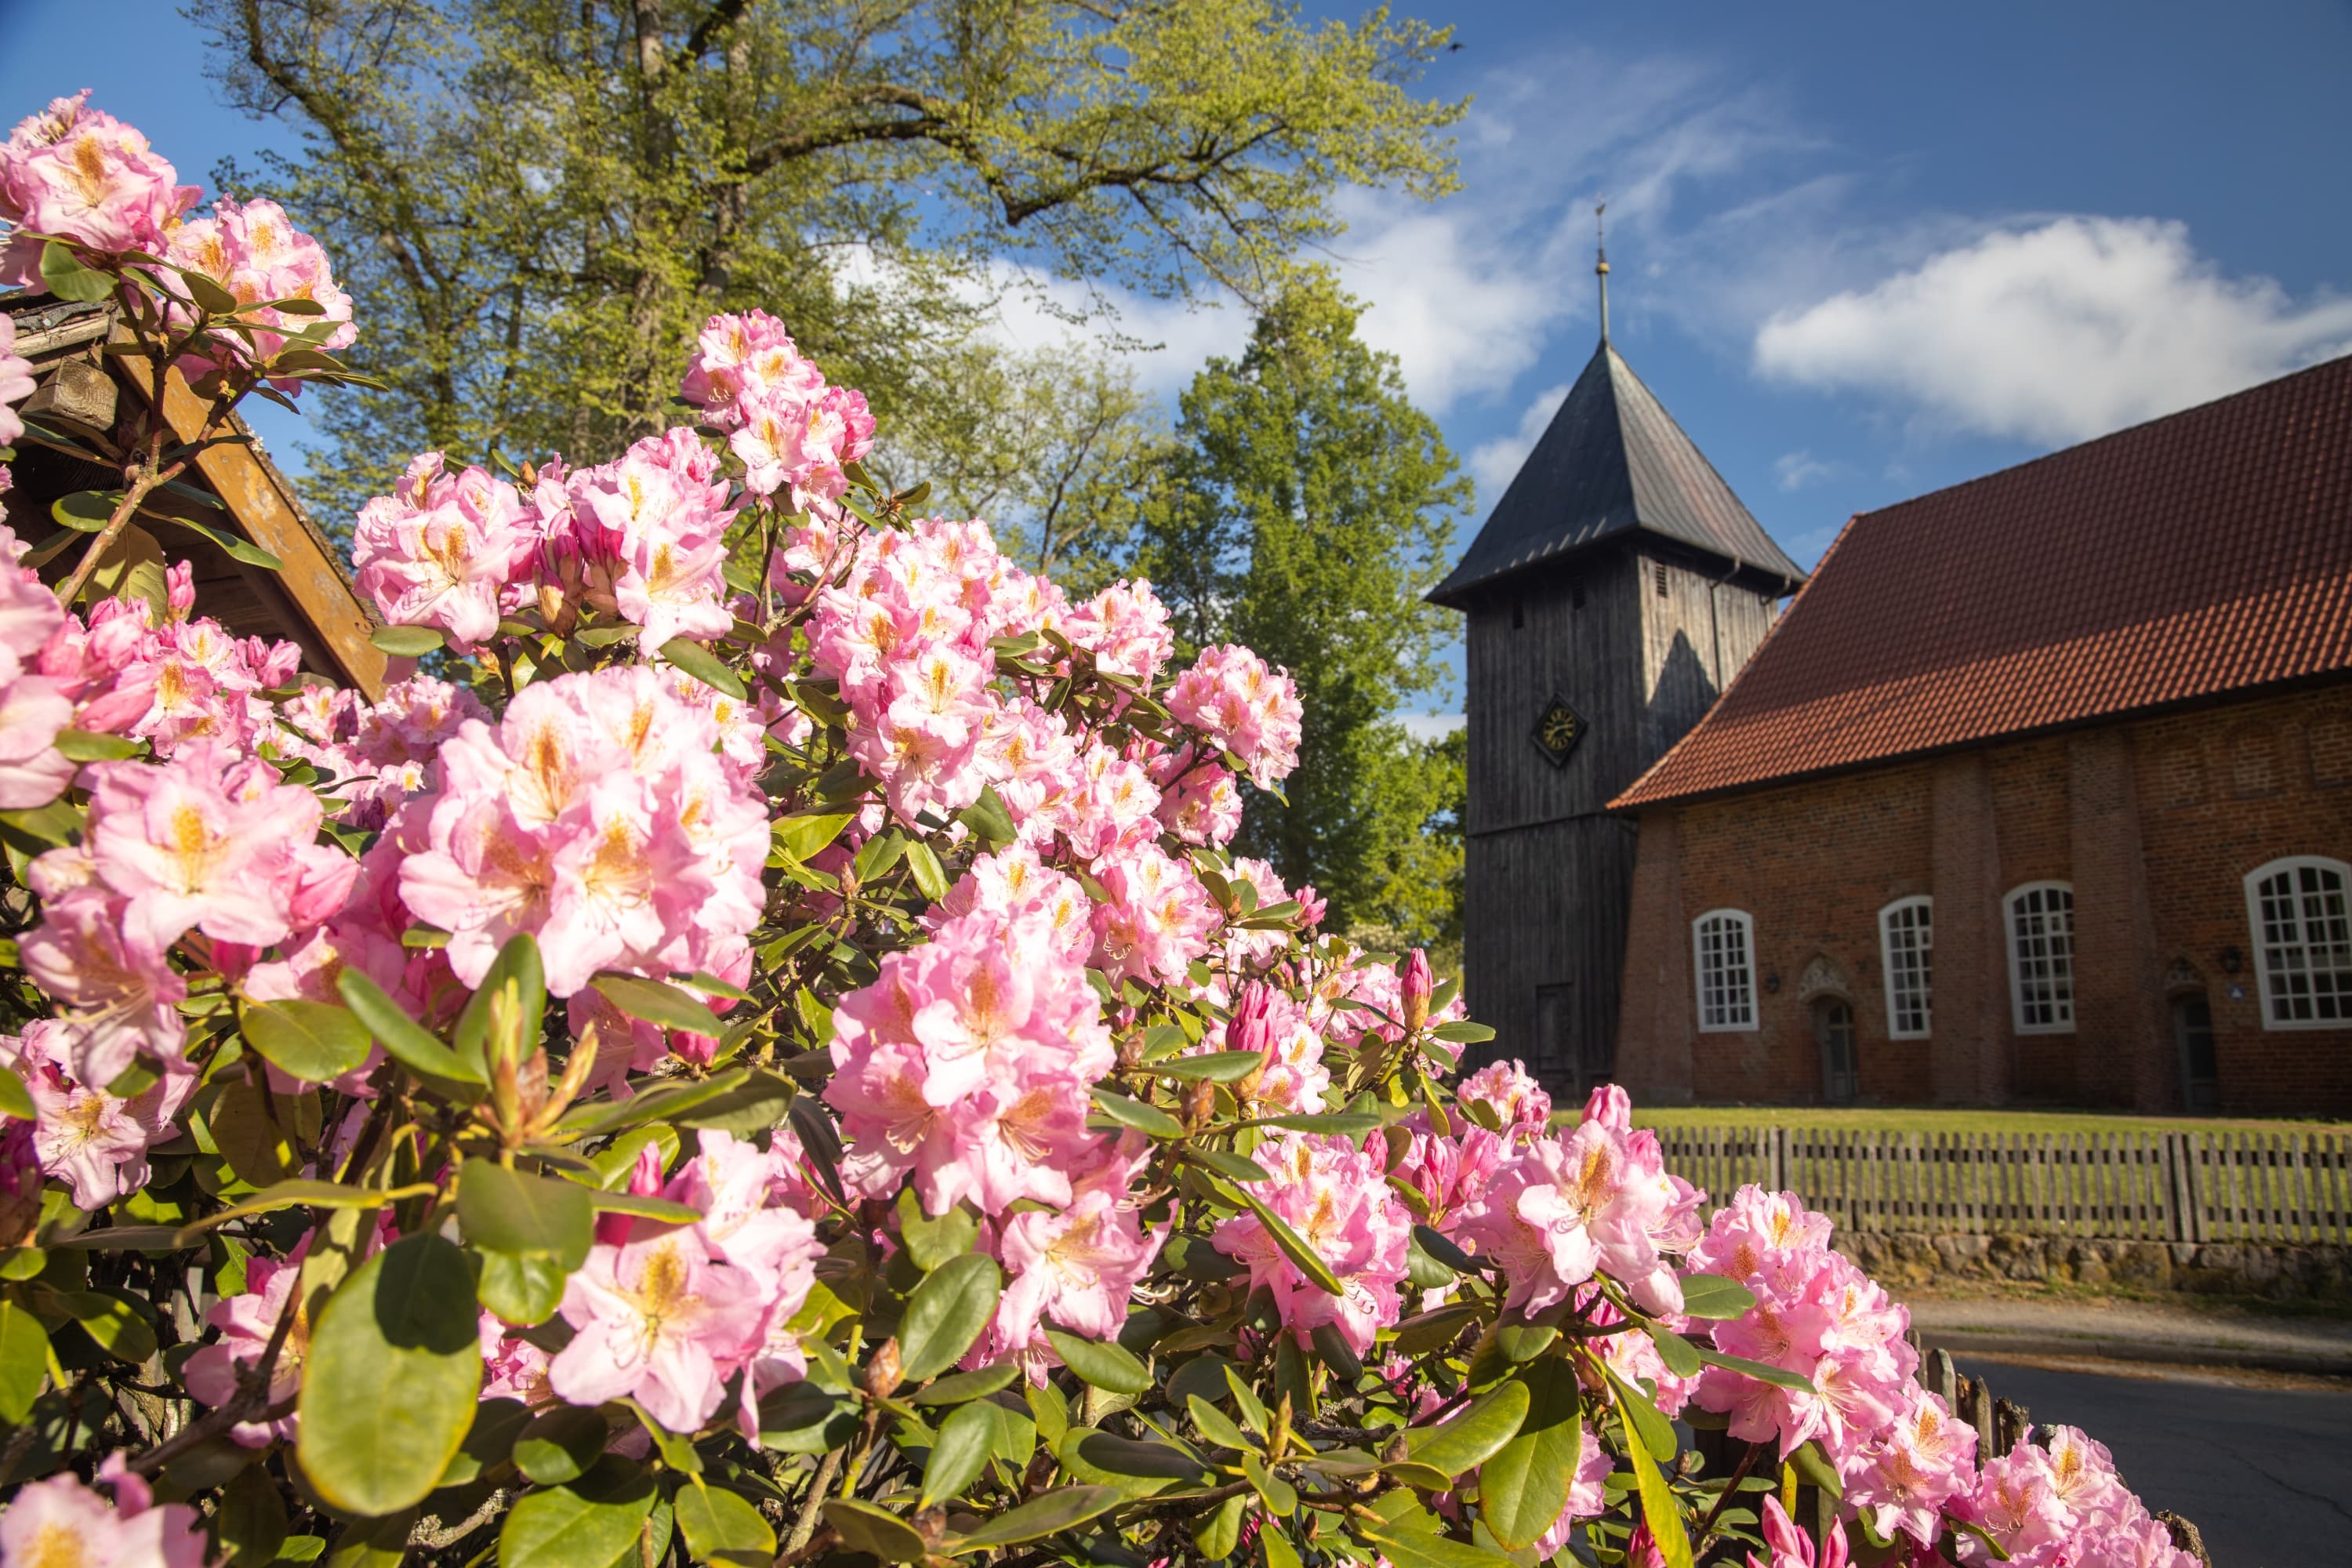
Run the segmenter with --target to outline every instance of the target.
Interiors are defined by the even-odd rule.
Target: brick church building
[[[2235,1112],[2352,1113],[2352,357],[1853,520],[1722,697],[1609,805],[1614,822],[1638,826],[1612,1068],[1636,1097],[1665,1101],[2062,1103]],[[1473,956],[1472,1002],[1488,1009]]]

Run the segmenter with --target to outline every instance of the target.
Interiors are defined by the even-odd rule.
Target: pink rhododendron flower
[[[56,735],[73,722],[73,704],[55,681],[38,671],[37,657],[68,620],[52,592],[32,573],[16,564],[26,549],[8,527],[0,523],[0,810],[27,809],[55,800],[71,779],[76,766],[55,749]],[[0,397],[8,394],[11,384],[4,344],[0,344]],[[0,443],[16,438],[5,431],[14,416],[0,406]]]
[[[1761,1558],[1751,1552],[1748,1559],[1748,1568],[1844,1568],[1849,1557],[1843,1523],[1832,1525],[1817,1552],[1811,1540],[1794,1525],[1777,1497],[1768,1496],[1764,1504],[1762,1528],[1769,1556]]]
[[[477,467],[449,475],[438,452],[415,458],[393,495],[371,500],[358,511],[353,536],[354,583],[390,624],[438,627],[462,648],[487,641],[499,627],[500,590],[536,547],[514,486]]]
[[[1399,1321],[1399,1285],[1406,1275],[1412,1219],[1381,1173],[1380,1160],[1344,1138],[1292,1133],[1257,1150],[1253,1158],[1275,1178],[1253,1190],[1337,1275],[1343,1292],[1335,1297],[1307,1278],[1279,1247],[1255,1214],[1245,1213],[1218,1222],[1211,1237],[1214,1248],[1249,1266],[1251,1289],[1268,1289],[1286,1329],[1306,1346],[1317,1326],[1332,1324],[1359,1356],[1370,1353],[1379,1330]]]
[[[68,1029],[52,1019],[29,1022],[22,1037],[0,1036],[0,1061],[25,1080],[37,1112],[34,1144],[43,1173],[68,1184],[75,1206],[93,1214],[143,1186],[149,1178],[146,1148],[171,1136],[171,1123],[198,1085],[194,1073],[167,1073],[134,1097],[125,1100],[72,1077]]]
[[[211,217],[190,219],[173,228],[164,258],[184,271],[205,275],[247,308],[279,300],[306,300],[320,308],[316,315],[290,315],[278,308],[247,309],[238,319],[252,328],[251,333],[217,333],[207,342],[207,353],[225,362],[268,365],[289,346],[288,336],[325,325],[329,330],[299,341],[304,348],[333,352],[357,340],[351,300],[335,281],[324,249],[313,237],[296,228],[278,204],[265,200],[244,204],[223,196]],[[298,393],[304,383],[298,377],[277,377],[270,384],[282,393]],[[172,314],[184,325],[194,318],[176,305]]]
[[[1682,1296],[1673,1270],[1661,1255],[1661,1241],[1678,1208],[1677,1192],[1659,1162],[1654,1140],[1645,1145],[1601,1122],[1586,1121],[1569,1132],[1530,1142],[1512,1153],[1478,1199],[1465,1214],[1456,1234],[1482,1256],[1495,1258],[1510,1273],[1510,1302],[1534,1311],[1555,1304],[1604,1267],[1649,1310],[1679,1312]]]
[[[1464,1077],[1455,1088],[1458,1101],[1482,1103],[1494,1112],[1501,1128],[1511,1136],[1524,1139],[1541,1135],[1549,1126],[1552,1105],[1549,1095],[1518,1059],[1495,1061]]]
[[[1199,730],[1240,762],[1249,777],[1263,788],[1277,783],[1297,766],[1302,710],[1288,673],[1269,668],[1255,653],[1238,647],[1221,645],[1203,649],[1192,668],[1179,677],[1166,697],[1166,706],[1178,720]]]
[[[118,1508],[68,1471],[23,1487],[0,1517],[0,1563],[11,1568],[203,1568],[210,1557],[201,1521],[194,1509],[180,1502],[149,1507],[141,1483],[137,1500],[127,1496]]]
[[[12,446],[24,433],[24,426],[13,406],[28,397],[35,389],[31,363],[15,353],[16,334],[14,319],[0,311],[0,446]]]
[[[719,1409],[726,1377],[761,1342],[765,1306],[759,1279],[749,1270],[730,1266],[716,1255],[698,1227],[662,1226],[640,1220],[624,1246],[598,1245],[567,1283],[560,1311],[578,1332],[549,1366],[549,1385],[568,1403],[591,1405],[633,1396],[664,1426],[679,1433],[695,1433]]]
[[[87,89],[70,98],[58,98],[42,112],[21,121],[0,151],[0,218],[16,231],[0,248],[0,282],[42,289],[40,235],[57,236],[101,255],[117,256],[134,250],[153,254],[164,248],[166,232],[199,195],[194,187],[179,185],[173,167],[153,152],[142,134],[104,112],[89,107]]]
[[[1878,1442],[1840,1468],[1844,1483],[1844,1501],[1865,1514],[1881,1537],[1891,1539],[1898,1530],[1922,1544],[1933,1544],[1941,1531],[1941,1513],[1948,1501],[1974,1489],[1976,1431],[1955,1419],[1939,1397],[1912,1385],[1906,1389],[1906,1402]]]
[[[20,952],[26,972],[59,1008],[58,1020],[66,1028],[72,1076],[83,1084],[110,1084],[142,1053],[173,1068],[181,1059],[185,1036],[176,1004],[186,997],[186,984],[163,954],[129,942],[122,932],[127,902],[93,885],[86,856],[60,849],[41,857],[33,867],[35,889],[43,898],[43,921],[21,940]]]
[[[239,1368],[257,1366],[292,1296],[310,1242],[307,1237],[283,1261],[257,1254],[246,1261],[246,1291],[219,1301],[207,1311],[205,1321],[221,1331],[221,1338],[194,1352],[184,1366],[182,1379],[192,1396],[206,1405],[221,1406],[236,1394]],[[299,1312],[271,1369],[266,1408],[288,1404],[288,1412],[271,1420],[237,1422],[230,1430],[235,1441],[249,1448],[294,1437],[298,1417],[289,1406],[299,1392],[311,1330],[307,1313]]]

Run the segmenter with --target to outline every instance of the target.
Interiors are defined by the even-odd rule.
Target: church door
[[[1852,1104],[1858,1093],[1858,1067],[1856,1058],[1854,1020],[1851,1006],[1840,997],[1822,997],[1811,1005],[1811,1019],[1821,1058],[1824,1103],[1836,1105]]]
[[[2209,1000],[2202,991],[2174,996],[2170,1007],[2175,1035],[2180,1055],[2185,1108],[2192,1112],[2210,1112],[2219,1109],[2218,1070]]]

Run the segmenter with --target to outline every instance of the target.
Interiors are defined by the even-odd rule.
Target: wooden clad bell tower
[[[1608,341],[1605,258],[1600,260],[1601,340],[1593,356],[1458,565],[1428,598],[1467,614],[1468,803],[1465,827],[1465,993],[1475,1015],[1498,1030],[1483,1057],[1519,1057],[1561,1099],[1611,1079],[1637,828],[1606,805],[1692,728],[1760,643],[1785,597],[1805,580]]]

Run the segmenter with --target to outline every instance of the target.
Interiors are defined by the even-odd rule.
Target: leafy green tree
[[[1305,22],[1285,0],[194,0],[192,14],[215,38],[215,70],[233,104],[295,124],[305,153],[225,182],[282,197],[321,228],[369,326],[352,359],[390,390],[331,399],[320,477],[334,502],[375,492],[414,449],[596,452],[661,426],[670,412],[675,366],[706,313],[760,305],[778,314],[836,381],[866,388],[887,428],[912,405],[959,395],[950,373],[1009,264],[1170,297],[1218,286],[1265,298],[1298,249],[1339,232],[1330,196],[1341,184],[1383,184],[1433,197],[1454,184],[1447,128],[1462,107],[1417,98],[1412,87],[1448,33],[1375,9],[1357,26]]]
[[[1270,859],[1289,882],[1310,881],[1329,899],[1336,924],[1389,924],[1421,941],[1439,938],[1457,900],[1437,892],[1458,876],[1458,828],[1447,873],[1443,823],[1458,819],[1459,766],[1444,747],[1416,743],[1391,717],[1402,704],[1441,685],[1440,646],[1451,629],[1445,616],[1421,597],[1442,566],[1472,490],[1433,421],[1409,402],[1395,359],[1368,349],[1354,332],[1361,308],[1318,268],[1300,273],[1261,315],[1239,360],[1213,359],[1181,398],[1178,453],[1150,509],[1140,563],[1172,606],[1181,637],[1192,646],[1238,641],[1289,669],[1305,706],[1301,759],[1285,797],[1253,795],[1237,847]]]
[[[1051,576],[1074,595],[1087,595],[1118,575],[1136,547],[1145,499],[1160,468],[1171,458],[1175,443],[1158,403],[1139,387],[1130,363],[1111,344],[1009,353],[977,351],[967,354],[955,395],[929,400],[910,412],[910,436],[868,466],[895,478],[900,473],[929,480],[944,511],[989,518],[1004,550],[1031,570]]]

